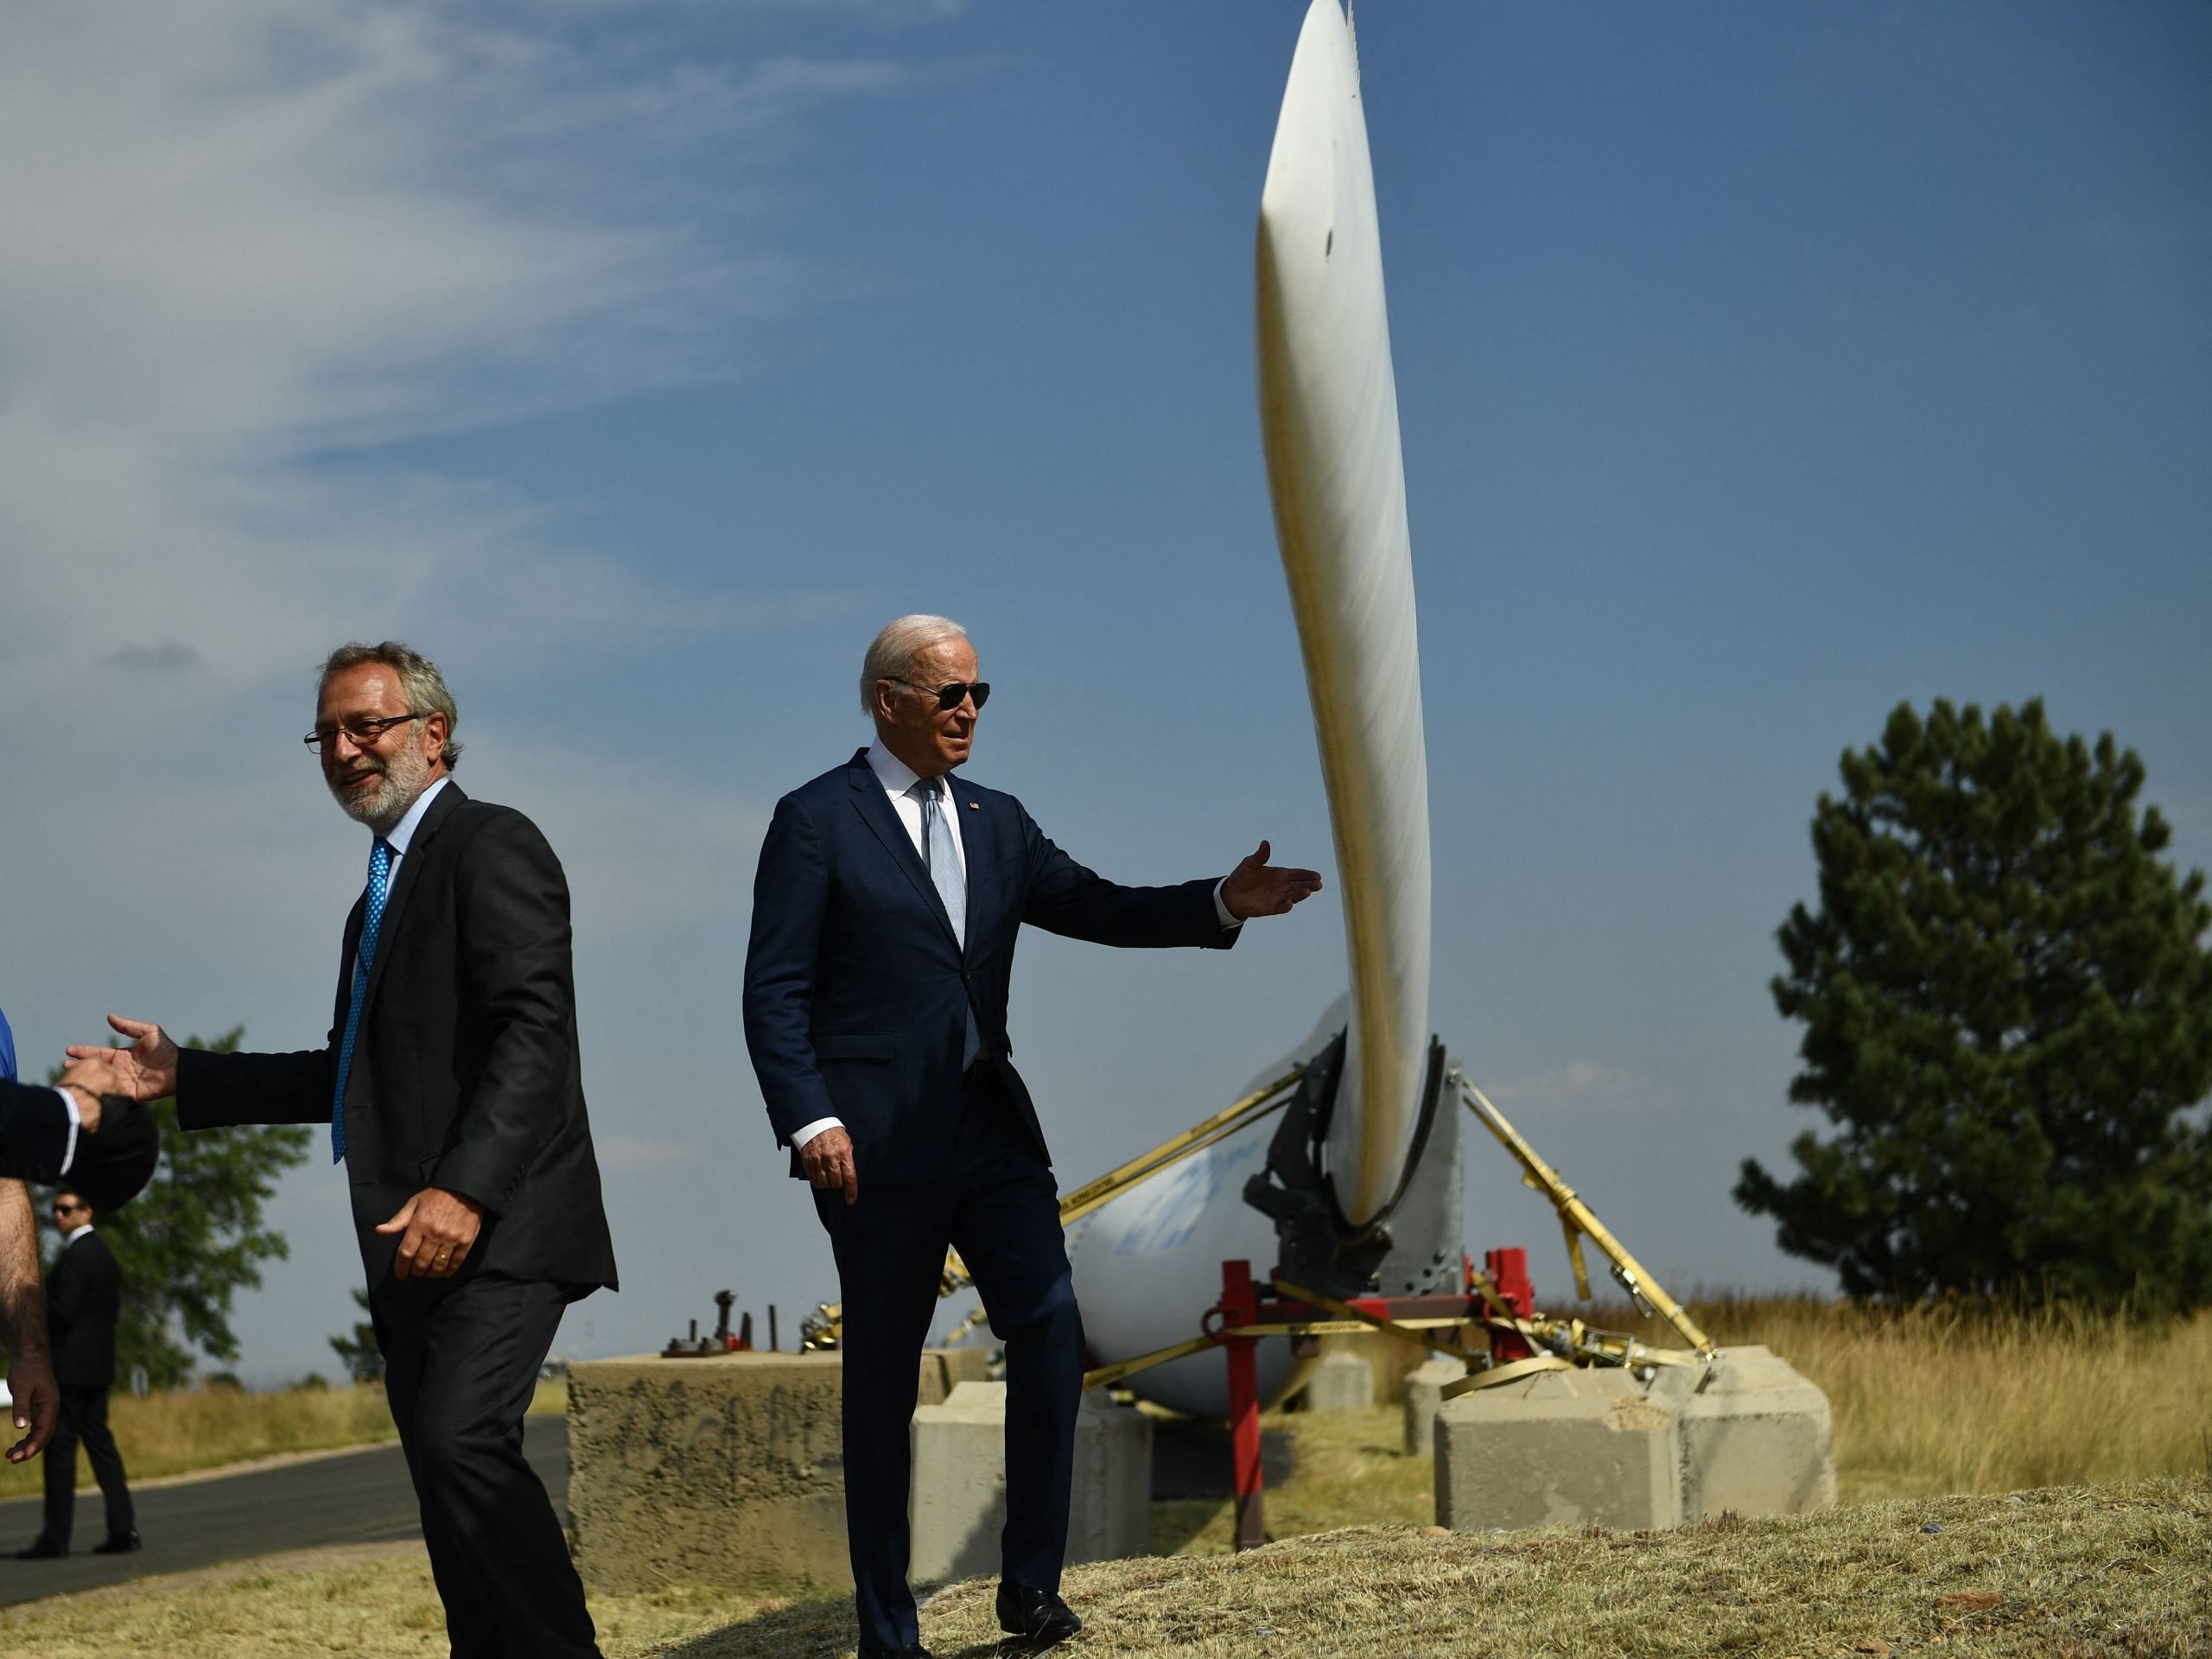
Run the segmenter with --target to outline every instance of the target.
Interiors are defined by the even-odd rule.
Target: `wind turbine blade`
[[[1431,942],[1430,857],[1427,779],[1413,580],[1398,422],[1372,174],[1351,28],[1335,0],[1312,0],[1288,77],[1262,200],[1256,257],[1258,377],[1262,421],[1279,543],[1300,637],[1333,830],[1350,956],[1351,1012],[1344,1076],[1328,1136],[1328,1162],[1338,1205],[1355,1225],[1374,1218],[1397,1189],[1415,1132],[1427,1060]]]

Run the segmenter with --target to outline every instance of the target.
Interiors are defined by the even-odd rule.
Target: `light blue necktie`
[[[333,1163],[343,1161],[346,1147],[344,1113],[346,1084],[379,930],[389,895],[392,849],[380,836],[374,842],[369,867],[365,918],[354,962],[349,1010],[340,1048],[332,1119]]]
[[[944,786],[942,779],[921,779],[914,787],[921,800],[924,823],[923,852],[925,867],[944,904],[957,941],[964,947],[966,900],[964,874],[941,801]],[[980,1036],[971,1005],[967,1007],[963,1060],[963,1071],[974,1062],[981,1050]]]

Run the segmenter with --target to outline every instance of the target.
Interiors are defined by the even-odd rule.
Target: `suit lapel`
[[[855,808],[945,931],[946,937],[957,945],[957,939],[941,898],[888,795],[861,749],[849,767],[848,774]]]
[[[457,785],[448,781],[417,825],[399,868],[382,918],[363,1004],[364,1020],[375,998],[391,955],[390,948],[409,900],[420,884],[429,847],[442,825],[465,798]]]

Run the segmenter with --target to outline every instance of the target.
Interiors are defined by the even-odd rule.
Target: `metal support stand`
[[[1235,1499],[1235,1548],[1242,1551],[1267,1542],[1261,1421],[1254,1338],[1225,1334],[1224,1343],[1228,1365]],[[1249,1261],[1224,1262],[1219,1327],[1224,1333],[1258,1323],[1258,1303]]]

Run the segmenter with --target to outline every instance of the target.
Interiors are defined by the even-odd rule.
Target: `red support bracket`
[[[1235,1493],[1235,1548],[1243,1550],[1266,1543],[1260,1406],[1256,1381],[1255,1339],[1230,1338],[1224,1341],[1228,1369]],[[1258,1323],[1258,1300],[1249,1261],[1223,1262],[1223,1294],[1217,1310],[1218,1329],[1224,1332]]]
[[[1528,1271],[1526,1249],[1515,1247],[1485,1251],[1484,1268],[1497,1297],[1514,1318],[1523,1319],[1533,1318],[1535,1311],[1535,1290]],[[1492,1325],[1489,1330],[1492,1362],[1502,1364],[1531,1357],[1535,1350],[1518,1332]]]

